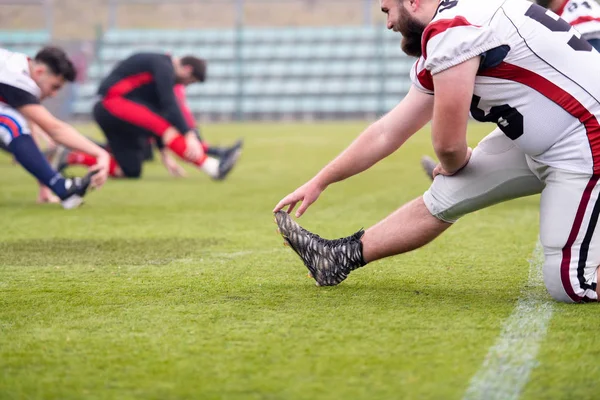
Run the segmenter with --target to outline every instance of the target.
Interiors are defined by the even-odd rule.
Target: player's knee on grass
[[[547,259],[544,264],[543,269],[543,278],[545,286],[549,295],[555,300],[559,302],[569,303],[573,303],[573,300],[569,297],[564,288],[561,280],[560,271],[560,261],[552,260]]]
[[[126,163],[120,164],[120,167],[123,174],[123,177],[133,179],[137,179],[141,177],[142,173],[142,165],[141,163],[137,163],[129,162],[131,163]]]
[[[567,276],[563,277],[561,275],[561,264],[556,262],[557,261],[551,262],[545,261],[543,269],[543,275],[544,283],[548,293],[555,301],[565,303],[575,303],[575,301],[570,297],[565,288],[565,285],[571,285],[573,289],[573,293],[582,299],[578,302],[584,302],[597,301],[598,297],[598,292],[596,287],[590,284],[590,288],[584,289],[580,284],[573,284],[566,281]],[[586,282],[590,282],[597,283],[597,269],[590,277],[584,278]]]
[[[547,241],[544,247],[545,259],[543,267],[543,280],[548,293],[553,299],[559,302],[568,303],[597,301],[598,297],[597,293],[598,269],[597,265],[593,265],[589,262],[580,264],[578,254],[573,254],[563,253],[562,245],[549,247]],[[544,244],[544,236],[542,233],[541,238],[542,244]]]

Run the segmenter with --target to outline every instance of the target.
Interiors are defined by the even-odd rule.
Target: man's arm
[[[174,93],[178,101],[179,108],[187,124],[190,129],[195,129],[197,124],[193,114],[189,106],[185,89],[184,85],[179,84],[174,87]]]
[[[279,211],[288,204],[290,213],[298,202],[302,200],[302,206],[298,209],[296,216],[301,216],[308,207],[317,199],[320,194],[328,185],[345,179],[364,171],[394,152],[409,138],[427,123],[431,118],[433,110],[433,96],[421,92],[413,86],[402,102],[382,118],[371,125],[342,153],[319,172],[313,179],[279,202],[273,212]]]
[[[93,178],[93,182],[95,186],[100,186],[107,180],[110,158],[108,154],[105,150],[80,134],[70,125],[56,118],[43,106],[39,104],[30,104],[19,108],[19,111],[29,120],[36,124],[50,136],[55,141],[69,148],[84,152],[97,158],[97,165],[91,169],[99,171]]]
[[[185,158],[189,161],[195,161],[203,155],[203,150],[201,145],[193,130],[191,130],[184,116],[174,90],[176,83],[172,65],[170,59],[162,57],[159,59],[155,59],[152,69],[159,99],[161,111],[166,119],[170,122],[174,129],[170,129],[163,137],[164,142],[167,146],[176,138],[178,133],[184,136],[186,141],[186,148]]]
[[[470,154],[466,137],[470,106],[472,101],[475,79],[480,62],[480,57],[475,57],[463,63],[453,67],[433,76],[435,91],[435,99],[432,124],[432,138],[433,146],[440,163],[437,173],[445,175],[452,175],[462,168],[468,161]]]
[[[170,63],[169,59],[162,59],[155,60],[152,70],[154,75],[154,79],[160,104],[161,111],[169,122],[178,130],[180,134],[184,135],[190,131],[188,124],[185,119],[181,110],[179,102],[175,94],[174,89],[176,83],[172,65]]]
[[[31,134],[33,137],[36,143],[40,148],[40,144],[44,144],[48,148],[55,148],[56,144],[48,135],[45,131],[41,129],[38,125],[29,121],[30,126],[31,130]]]
[[[433,96],[425,94],[412,87],[404,100],[387,114],[367,128],[352,144],[335,159],[318,173],[315,179],[325,187],[333,183],[341,181],[366,170],[398,149],[402,144],[427,123],[431,119],[433,100]]]

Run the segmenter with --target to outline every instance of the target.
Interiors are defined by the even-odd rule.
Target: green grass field
[[[208,139],[224,143],[243,136],[247,143],[240,163],[227,182],[215,183],[193,170],[187,179],[171,179],[159,163],[146,164],[143,181],[111,181],[101,190],[90,195],[84,208],[68,212],[55,205],[35,205],[35,181],[3,155],[0,161],[0,399],[462,399],[516,304],[528,278],[529,261],[537,240],[538,198],[533,197],[502,204],[464,218],[435,243],[413,253],[377,262],[353,273],[340,287],[318,289],[293,251],[283,246],[270,213],[275,203],[309,178],[359,134],[365,123],[341,124],[315,124],[215,125],[204,128]],[[428,183],[418,164],[421,153],[432,153],[428,132],[421,132],[400,151],[362,175],[329,188],[300,221],[306,227],[326,237],[340,237],[369,226],[426,190]],[[596,305],[556,305],[527,384],[519,395],[523,399],[596,399],[600,397],[600,308]],[[470,136],[473,145],[489,130],[489,126],[472,125]]]

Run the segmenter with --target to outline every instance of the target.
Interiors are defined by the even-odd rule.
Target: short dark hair
[[[37,62],[46,65],[54,75],[62,76],[66,80],[70,82],[74,82],[77,74],[74,66],[64,50],[58,47],[52,46],[48,46],[41,49],[37,54],[34,59]]]
[[[207,71],[206,61],[200,58],[192,56],[183,56],[180,61],[181,65],[186,66],[192,66],[192,74],[199,82],[204,82],[206,78],[206,69]]]

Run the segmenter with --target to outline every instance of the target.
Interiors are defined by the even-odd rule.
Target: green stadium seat
[[[137,51],[169,51],[175,55],[193,54],[208,59],[208,79],[205,84],[191,86],[188,90],[190,105],[195,113],[233,113],[236,109],[240,78],[244,95],[242,101],[243,113],[380,113],[394,106],[410,88],[409,72],[414,61],[401,53],[399,36],[378,27],[305,27],[301,28],[249,28],[239,31],[234,29],[170,30],[108,30],[98,61],[89,70],[89,84],[82,87],[81,98],[76,105],[76,110],[89,110],[99,80],[111,70],[118,61]],[[241,59],[237,59],[236,37],[242,37]]]
[[[11,45],[36,45],[41,46],[49,42],[50,42],[51,36],[49,32],[45,31],[31,30],[33,31],[16,31],[12,30],[10,31],[0,31],[0,46],[5,47]]]

